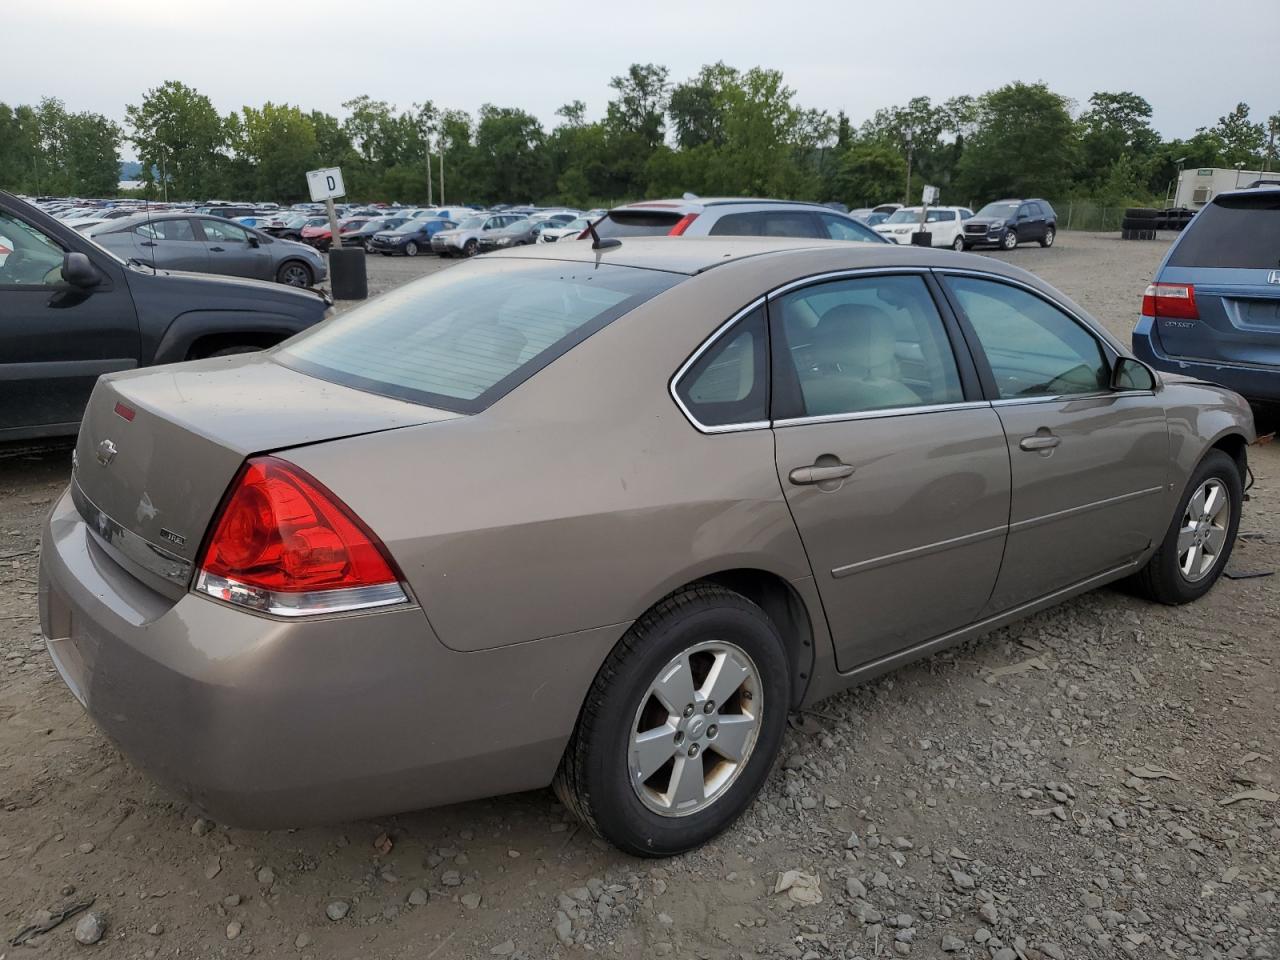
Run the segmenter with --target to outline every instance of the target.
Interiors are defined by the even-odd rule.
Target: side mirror
[[[1140,361],[1130,357],[1120,356],[1113,367],[1110,386],[1113,391],[1129,391],[1133,390],[1146,391],[1156,390],[1158,379],[1154,371],[1145,364]]]
[[[259,238],[251,234],[248,234],[248,242],[250,247],[255,248],[260,247],[260,242]]]
[[[63,280],[73,286],[83,289],[90,289],[101,283],[102,278],[100,273],[94,266],[86,254],[79,252],[67,252],[64,256],[61,272]]]

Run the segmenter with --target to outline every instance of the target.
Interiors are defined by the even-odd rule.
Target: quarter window
[[[768,421],[767,331],[764,306],[760,306],[744,317],[701,354],[676,384],[676,394],[694,419],[704,426],[721,426]]]
[[[963,394],[955,359],[941,318],[922,278],[911,274],[841,280],[809,287],[782,296],[774,303],[776,416],[780,419],[847,414],[963,401]]]
[[[1007,284],[964,276],[950,276],[945,280],[974,331],[987,358],[1001,399],[1008,399],[1093,393],[1108,389],[1110,367],[1099,340],[1072,317],[1031,292]]]

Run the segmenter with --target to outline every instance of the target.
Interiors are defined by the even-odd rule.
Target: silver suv
[[[521,215],[504,213],[496,214],[487,214],[481,213],[463,220],[456,229],[441,231],[433,236],[431,242],[431,252],[444,256],[473,256],[480,250],[479,237],[484,232],[503,228],[525,218]]]
[[[887,242],[867,226],[846,215],[819,204],[793,201],[743,198],[699,198],[688,196],[682,199],[644,201],[613,208],[595,224],[599,237],[673,236],[772,236],[843,240],[876,243]]]

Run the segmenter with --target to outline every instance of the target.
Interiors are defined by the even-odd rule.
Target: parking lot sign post
[[[936,186],[926,185],[922,192],[922,203],[919,218],[918,230],[911,235],[911,245],[932,246],[931,232],[925,230],[928,207],[932,204],[936,204],[939,196],[939,190]]]
[[[331,229],[331,243],[329,253],[332,289],[334,299],[364,300],[368,296],[366,264],[364,252],[358,247],[342,249],[339,228],[333,200],[345,196],[345,185],[339,168],[324,168],[306,172],[312,202],[325,202]]]

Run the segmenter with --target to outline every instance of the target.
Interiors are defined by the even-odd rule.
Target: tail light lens
[[[195,590],[221,600],[279,616],[302,616],[338,612],[408,602],[399,576],[380,541],[339,499],[299,467],[272,456],[250,459],[239,472],[215,520],[199,561]]]
[[[1198,320],[1199,316],[1194,293],[1194,286],[1189,284],[1153,283],[1147,287],[1142,300],[1142,315],[1147,317]]]
[[[674,224],[669,232],[668,236],[681,236],[697,218],[699,214],[691,213],[684,216]]]

